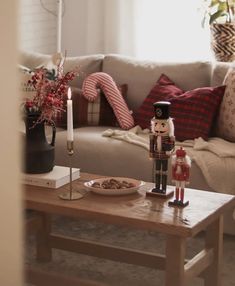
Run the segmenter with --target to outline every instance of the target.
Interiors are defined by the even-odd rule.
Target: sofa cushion
[[[77,57],[67,57],[65,60],[64,68],[64,72],[67,72],[72,70],[78,67],[80,72],[78,76],[71,82],[72,85],[76,87],[82,87],[83,80],[90,74],[96,72],[101,71],[102,65],[103,60],[104,56],[100,54],[96,54],[98,55],[81,56]],[[25,66],[31,69],[33,69],[38,66],[49,62],[51,58],[51,55],[47,55],[39,53],[33,52],[31,52],[21,51],[20,56],[20,63]]]
[[[140,107],[134,115],[136,123],[143,128],[148,128],[151,120],[154,114],[153,107],[153,103],[162,100],[171,102],[171,109],[170,114],[174,121],[176,139],[180,141],[201,137],[206,140],[208,139],[212,126],[213,121],[216,115],[224,93],[225,86],[215,87],[216,88],[208,87],[204,87],[195,89],[185,92],[175,85],[176,84],[163,74],[152,89]]]
[[[71,87],[72,92],[73,112],[73,124],[74,128],[82,126],[112,126],[117,127],[118,123],[114,113],[111,107],[103,93],[99,89],[99,93],[100,93],[94,102],[90,102],[84,97],[81,88]],[[56,122],[56,126],[62,128],[67,128],[67,110],[66,106],[67,102],[67,96],[64,100],[64,112],[58,115]],[[124,99],[126,99],[128,87],[125,83],[118,87]]]
[[[83,127],[74,129],[74,148],[74,154],[72,157],[72,165],[81,169],[82,172],[87,172],[109,176],[130,177],[152,181],[152,172],[153,162],[149,160],[148,151],[139,146],[127,143],[123,141],[117,140],[107,137],[103,137],[102,134],[108,128],[99,126],[95,127]],[[57,133],[55,155],[55,160],[57,165],[67,165],[68,159],[66,148],[66,131],[58,132]]]
[[[112,76],[115,82],[119,84],[124,82],[128,84],[128,97],[127,102],[129,107],[133,110],[137,109],[141,104],[151,89],[155,84],[157,78],[159,78],[162,73],[166,74],[184,90],[188,90],[205,86],[210,86],[211,74],[211,63],[207,62],[174,63],[137,60],[130,57],[118,55],[106,55],[104,58],[102,71],[107,73]]]
[[[218,86],[223,84],[224,82],[225,77],[228,71],[231,66],[231,63],[219,62],[214,62],[213,65],[211,79],[211,86]]]
[[[231,68],[228,72],[225,78],[224,84],[226,85],[225,93],[221,104],[217,123],[217,127],[215,131],[217,136],[230,141],[235,142],[235,69]]]

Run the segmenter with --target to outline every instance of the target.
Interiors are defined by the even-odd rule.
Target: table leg
[[[51,230],[51,216],[47,214],[43,213],[40,213],[41,219],[41,226],[38,231],[36,237],[36,248],[37,252],[36,257],[37,255],[37,260],[41,262],[47,262],[51,260],[52,256],[52,249],[50,245],[50,239],[49,241]]]
[[[166,242],[166,271],[165,275],[166,275],[165,285],[168,286],[185,286],[184,268],[185,254],[185,238],[182,238],[177,236],[171,235],[167,235]]]
[[[212,263],[205,272],[204,285],[207,286],[221,286],[221,274],[222,266],[223,244],[223,216],[220,216],[219,219],[218,219],[209,226],[206,231],[205,246],[207,248],[212,248],[214,253],[213,257],[213,261]]]

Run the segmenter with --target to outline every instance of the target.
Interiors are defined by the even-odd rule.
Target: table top
[[[193,236],[205,228],[227,210],[235,205],[235,196],[219,193],[210,192],[192,189],[185,189],[185,200],[189,200],[189,206],[182,208],[168,206],[168,201],[174,198],[165,199],[145,196],[146,191],[153,189],[154,183],[147,183],[139,189],[137,193],[119,196],[109,196],[101,195],[90,192],[86,192],[83,198],[78,200],[70,201],[63,200],[58,197],[59,194],[67,190],[69,193],[69,184],[57,189],[44,188],[36,186],[24,185],[24,197],[25,208],[53,214],[75,217],[99,220],[107,223],[111,223],[152,230],[184,237],[189,237]],[[73,188],[84,192],[84,182],[103,177],[103,176],[85,173],[81,173],[81,178],[73,182]]]

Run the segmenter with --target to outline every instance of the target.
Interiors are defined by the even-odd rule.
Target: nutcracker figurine
[[[170,102],[160,101],[153,104],[154,108],[154,112],[155,116],[151,120],[150,147],[150,158],[154,159],[155,167],[155,188],[148,192],[147,191],[147,195],[166,197],[173,195],[174,191],[167,189],[168,160],[170,156],[174,149],[175,141],[173,120],[169,117],[170,111]]]
[[[175,191],[175,200],[170,202],[169,201],[169,205],[174,205],[178,206],[183,207],[187,206],[189,203],[189,201],[184,202],[184,191],[185,185],[189,183],[189,177],[191,164],[191,160],[189,156],[185,154],[187,153],[185,151],[182,147],[176,151],[176,155],[172,156],[172,178],[175,183],[176,186]]]

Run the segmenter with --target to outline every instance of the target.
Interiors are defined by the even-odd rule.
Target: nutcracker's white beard
[[[162,151],[162,137],[161,136],[157,136],[157,151],[160,152]]]
[[[168,120],[169,126],[169,136],[172,137],[174,136],[174,129],[173,118],[169,118]]]
[[[187,154],[184,159],[185,163],[190,167],[191,167],[191,159]],[[171,161],[172,166],[174,166],[175,165],[177,160],[177,156],[175,155],[173,155]]]

